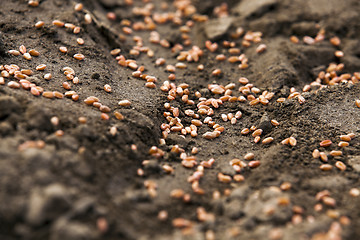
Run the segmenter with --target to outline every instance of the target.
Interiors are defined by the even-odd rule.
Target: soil
[[[166,122],[164,104],[168,102],[167,93],[159,89],[167,77],[166,64],[176,64],[178,53],[148,41],[150,31],[135,31],[130,35],[123,34],[124,20],[143,21],[145,17],[134,14],[133,9],[148,4],[137,0],[131,6],[120,0],[83,0],[84,11],[74,12],[75,2],[68,0],[41,0],[38,7],[30,7],[26,1],[12,1],[0,5],[0,65],[16,64],[22,69],[31,69],[35,72],[28,80],[48,91],[66,92],[62,86],[66,79],[62,70],[65,66],[73,68],[81,83],[70,86],[79,96],[79,100],[36,97],[24,89],[14,89],[7,86],[8,81],[19,81],[10,76],[0,88],[0,240],[24,239],[227,239],[360,239],[360,198],[349,194],[350,189],[360,187],[360,109],[356,107],[355,100],[360,98],[360,85],[347,82],[320,88],[313,86],[311,91],[302,92],[303,87],[315,81],[320,71],[326,70],[330,63],[345,64],[337,74],[360,72],[360,2],[356,0],[339,1],[333,0],[233,0],[223,1],[228,5],[225,18],[219,18],[214,11],[222,2],[213,0],[192,0],[197,13],[209,17],[207,22],[195,22],[188,34],[193,44],[205,51],[197,63],[187,63],[187,69],[176,69],[176,84],[189,83],[190,97],[197,105],[200,100],[193,95],[198,90],[205,98],[218,97],[208,90],[208,84],[226,85],[235,82],[234,96],[240,96],[238,78],[245,77],[257,88],[275,93],[268,105],[251,106],[248,102],[226,102],[214,111],[213,120],[226,128],[220,136],[212,140],[203,139],[202,134],[212,129],[205,125],[198,127],[198,136],[194,138],[189,135],[183,137],[177,132],[170,133],[165,144],[158,143],[162,135],[161,124]],[[187,179],[197,168],[183,168],[179,154],[170,151],[176,144],[190,156],[193,146],[198,148],[197,163],[214,158],[216,163],[210,168],[206,168],[199,183],[205,194],[196,194]],[[109,51],[118,47],[126,59],[136,59],[137,63],[145,67],[147,74],[157,76],[156,89],[144,87],[145,81],[131,76],[133,70],[120,66]],[[240,171],[245,181],[228,183],[218,182],[217,173],[233,176],[238,174],[228,162],[235,158],[242,159],[247,152],[252,152],[260,163],[258,168],[245,167]],[[240,71],[238,64],[216,61],[215,56],[222,53],[229,57],[227,48],[222,45],[224,40],[234,41],[249,60],[249,68]],[[157,25],[156,31],[173,46],[184,43],[179,27],[191,19],[192,15],[183,17],[181,25],[171,22]],[[256,54],[257,42],[246,48],[241,45],[242,37],[233,39],[232,35],[239,26],[246,31],[260,31],[267,50]],[[268,145],[254,143],[252,135],[241,135],[241,130],[252,126],[264,129],[260,139],[271,137],[275,140]],[[152,58],[143,53],[136,57],[130,55],[129,51],[134,45],[133,36],[141,36],[144,45],[155,51]],[[101,103],[111,108],[110,120],[102,120],[100,110],[83,102],[89,95],[98,97]],[[29,61],[20,56],[9,55],[8,50],[19,49],[20,44],[40,51],[40,56]],[[178,96],[170,105],[180,109],[179,119],[188,127],[192,118],[184,114],[186,109],[197,110],[196,105],[185,104]],[[319,169],[323,162],[311,156],[314,149],[326,152],[332,169],[326,172]],[[173,1],[153,1],[154,12],[175,12]],[[51,23],[56,19],[82,27],[78,35],[64,28],[55,27]],[[309,45],[301,41],[304,36],[315,37],[321,28],[325,30],[325,40]],[[233,125],[222,121],[221,114],[235,113],[240,110],[244,115]],[[318,201],[315,196],[323,190],[328,190],[331,198],[337,202],[333,205]],[[190,195],[190,201],[173,198],[169,192],[179,188]],[[348,147],[339,148],[340,135],[356,133]],[[303,94],[306,103],[300,104],[297,98],[288,99],[291,87]],[[219,43],[219,48],[213,53],[205,48],[206,39]],[[164,156],[157,157],[148,153],[153,145],[164,151]],[[296,146],[282,145],[281,141],[291,136],[298,140]],[[328,40],[336,35],[342,40],[340,46],[333,46]],[[178,218],[192,221],[184,227],[175,227]],[[329,147],[320,147],[318,143],[329,138],[334,143]],[[164,66],[155,66],[155,60],[161,57],[167,60]],[[339,160],[346,165],[346,171],[341,171],[334,165]],[[175,170],[170,175],[161,168],[167,163]],[[118,106],[118,102],[124,99],[132,101],[129,107]],[[334,157],[328,154],[333,150],[342,150],[342,156]],[[85,24],[84,13],[90,14],[93,20],[91,24]],[[149,179],[157,184],[156,190],[146,188]],[[86,59],[79,61],[72,57],[76,53],[83,53]],[[123,120],[116,119],[113,114],[115,110],[125,115]],[[41,20],[46,23],[41,29],[35,28],[33,24]],[[219,68],[223,71],[220,76],[212,76],[212,70]],[[34,70],[39,64],[47,64],[44,72]],[[288,190],[278,188],[286,181],[292,184]],[[105,16],[109,12],[114,12],[117,20],[110,20]],[[289,40],[293,34],[301,40],[297,45]],[[199,218],[199,207],[207,212],[205,219]],[[158,217],[159,211],[166,211],[168,216],[164,220]],[[333,54],[339,49],[345,55],[339,59]],[[44,73],[52,73],[52,79],[48,81],[43,79]],[[110,94],[102,89],[108,83],[113,90]],[[59,46],[67,46],[68,54],[59,52]],[[79,45],[75,40],[80,37],[84,39],[85,45]],[[275,127],[269,122],[274,118],[281,124]],[[78,117],[86,117],[86,124],[79,123]],[[161,8],[163,2],[169,3],[167,11]],[[300,206],[303,212],[294,211],[293,206]],[[199,63],[204,65],[203,71],[196,70]],[[276,102],[277,98],[286,98],[285,102]],[[60,120],[54,125],[54,115]],[[144,175],[138,174],[138,169],[143,169]]]

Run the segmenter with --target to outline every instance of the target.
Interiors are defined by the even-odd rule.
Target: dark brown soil
[[[295,87],[298,91],[315,80],[319,72],[325,70],[330,63],[344,63],[345,68],[337,74],[360,72],[360,2],[356,0],[228,0],[229,20],[217,19],[213,9],[221,4],[220,0],[192,1],[198,12],[210,17],[207,23],[196,22],[189,35],[192,43],[205,50],[198,63],[187,63],[187,69],[177,69],[175,84],[187,83],[195,105],[200,101],[193,94],[199,90],[205,98],[216,97],[207,89],[210,83],[225,85],[235,83],[234,96],[240,96],[238,77],[247,77],[257,88],[274,92],[275,96],[266,107],[262,105],[250,106],[248,102],[225,103],[215,110],[213,120],[226,128],[224,132],[215,140],[206,140],[200,136],[211,129],[205,125],[199,128],[197,137],[182,137],[177,133],[170,133],[164,145],[158,145],[161,134],[160,124],[166,122],[164,103],[168,102],[166,94],[159,89],[169,75],[164,66],[155,66],[155,58],[164,57],[167,64],[177,64],[177,53],[148,41],[150,31],[135,31],[123,41],[121,20],[143,21],[143,17],[131,13],[134,6],[143,7],[145,3],[135,0],[133,6],[127,6],[123,0],[83,0],[84,11],[74,12],[75,2],[68,0],[42,0],[38,7],[29,7],[27,1],[11,1],[0,4],[0,65],[14,64],[35,71],[30,81],[48,91],[65,92],[61,84],[66,80],[61,68],[68,66],[74,69],[81,82],[71,88],[80,95],[79,102],[68,99],[49,99],[34,96],[27,90],[9,88],[6,84],[14,78],[5,78],[6,85],[0,86],[0,239],[8,240],[19,239],[205,239],[210,240],[212,232],[216,239],[360,239],[360,197],[350,196],[349,189],[360,188],[360,109],[355,106],[355,99],[360,99],[360,85],[344,83],[304,93],[305,103],[301,104],[294,98],[279,104],[276,99],[289,96],[291,87]],[[137,64],[145,66],[147,74],[158,77],[155,89],[145,88],[145,81],[131,77],[132,70],[119,66],[109,51],[120,47],[125,58],[132,58],[128,53],[134,44],[132,36],[140,36],[156,55],[151,59],[143,53],[136,58]],[[198,163],[214,157],[215,163],[210,169],[206,169],[199,183],[205,194],[195,194],[187,180],[194,170],[184,168],[178,155],[170,152],[173,145],[179,145],[189,155],[193,147],[199,148]],[[257,169],[244,168],[241,173],[246,178],[242,183],[220,183],[216,177],[219,172],[233,176],[237,173],[228,162],[235,158],[242,159],[247,152],[253,152],[261,164]],[[215,56],[222,53],[229,55],[221,43],[225,40],[233,41],[249,59],[249,68],[241,70],[233,63],[215,61]],[[262,31],[267,50],[261,54],[256,53],[257,43],[248,48],[241,46],[242,38],[232,40],[231,35],[240,25],[247,31]],[[156,31],[173,46],[183,42],[179,26],[173,23],[157,25]],[[317,148],[321,151],[342,150],[344,155],[337,157],[329,156],[330,171],[320,171],[321,160],[312,158],[312,151]],[[240,130],[256,126],[264,130],[262,138],[273,136],[274,140],[270,145],[255,144],[252,137],[240,135]],[[103,104],[111,107],[110,120],[101,120],[99,109],[85,105],[83,100],[90,96],[97,96]],[[334,207],[323,205],[322,211],[314,211],[316,193],[327,189],[336,203]],[[21,45],[38,50],[41,54],[30,61],[8,54],[8,50],[17,49]],[[325,30],[325,40],[313,45],[291,43],[289,39],[293,34],[301,39],[305,36],[315,37],[321,28]],[[51,24],[55,19],[81,26],[81,32],[77,35]],[[185,109],[197,109],[177,99],[170,104],[180,108],[180,118],[187,127],[192,119],[184,114]],[[221,114],[234,113],[241,110],[243,117],[234,125],[221,121]],[[172,189],[182,189],[191,195],[190,203],[169,197]],[[347,148],[338,148],[339,136],[353,132],[356,136]],[[197,215],[199,206],[214,215],[215,221],[199,221]],[[144,186],[144,181],[151,179],[157,183],[157,197],[152,197]],[[173,221],[176,217],[192,221],[192,228],[174,228]],[[218,50],[213,54],[203,46],[208,37],[220,44]],[[44,140],[46,146],[18,149],[24,142]],[[147,153],[152,146],[157,146],[166,153],[162,158],[156,158]],[[301,222],[296,224],[292,206],[302,206]],[[297,145],[293,147],[282,145],[281,141],[291,136],[296,137]],[[334,143],[328,148],[319,147],[319,142],[328,138]],[[334,47],[328,40],[337,35],[341,40],[340,46]],[[284,182],[291,182],[291,190],[279,191],[278,187]],[[108,225],[107,231],[100,232],[99,219],[105,219]],[[92,24],[84,24],[84,13],[90,13],[94,20]],[[119,107],[118,100],[127,99],[132,102],[130,107]],[[165,173],[161,168],[166,163],[176,170],[171,174]],[[158,212],[166,210],[169,217],[163,221],[158,220]],[[279,198],[290,198],[290,204],[283,206],[277,205]],[[114,118],[113,110],[121,112],[126,119],[120,121]],[[341,160],[347,167],[345,171],[338,170],[334,165]],[[161,1],[152,0],[156,12],[161,12]],[[116,13],[117,20],[111,21],[106,18],[106,12]],[[82,62],[72,57],[76,52],[86,55]],[[40,20],[45,22],[44,28],[36,29],[33,25]],[[222,74],[216,77],[210,74],[216,68],[221,68]],[[40,64],[48,65],[44,72],[34,70]],[[333,54],[337,50],[343,51],[345,56],[340,59]],[[109,94],[103,90],[104,84],[109,84],[113,91]],[[57,127],[50,122],[55,115],[60,120]],[[68,54],[59,53],[60,45],[68,48]],[[49,82],[42,78],[45,73],[53,73]],[[87,117],[87,124],[78,123],[78,117]],[[85,40],[83,47],[76,43],[78,36]],[[275,127],[270,124],[270,119],[275,119],[281,124]],[[222,194],[219,199],[213,199],[214,190]],[[334,230],[334,222],[340,222],[341,230]],[[231,21],[228,28],[216,22]],[[171,1],[167,1],[170,11],[176,11]],[[114,125],[118,132],[113,136],[109,131]],[[198,64],[204,64],[204,71],[197,71]],[[64,136],[56,136],[56,130],[63,130]],[[144,176],[136,175],[139,168],[144,170]],[[280,238],[273,237],[276,231],[282,232]],[[215,35],[210,29],[215,27],[220,33]],[[275,212],[266,214],[266,210],[273,207]],[[143,166],[143,160],[150,160],[150,164]],[[183,24],[192,17],[185,17]]]

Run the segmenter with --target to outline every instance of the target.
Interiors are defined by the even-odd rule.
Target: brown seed
[[[349,133],[348,136],[350,136],[351,139],[355,138],[356,135],[353,133]]]
[[[69,90],[71,89],[71,87],[69,83],[67,82],[63,82],[62,85],[64,89]]]
[[[151,82],[147,82],[146,84],[145,82],[145,87],[149,88],[153,88],[151,89],[155,88],[156,88],[156,87],[155,83]]]
[[[295,138],[293,137],[289,137],[289,144],[294,147],[295,145],[296,147],[297,142]]]
[[[75,27],[73,31],[74,34],[76,34],[80,33],[81,29],[80,27]]]
[[[324,162],[328,162],[328,158],[326,154],[327,153],[321,152],[319,152],[319,155],[322,161]]]
[[[339,161],[338,160],[335,164],[335,165],[339,170],[344,171],[346,170],[346,166],[343,162]]]
[[[340,141],[338,145],[340,147],[345,147],[349,146],[349,142],[341,141]]]
[[[234,181],[237,182],[241,182],[245,180],[244,176],[239,174],[237,174],[233,176]]]
[[[215,76],[219,76],[222,72],[220,69],[216,69],[212,71],[212,75]]]
[[[313,158],[315,158],[315,159],[320,157],[320,151],[317,149],[315,149],[312,154]]]
[[[48,92],[43,92],[42,95],[43,97],[51,99],[54,98],[54,93],[52,92],[46,91]]]
[[[34,49],[30,49],[29,52],[29,53],[31,56],[35,56],[36,57],[40,55],[40,53]]]
[[[105,84],[104,86],[104,90],[109,93],[112,91],[111,86],[109,84]]]
[[[94,102],[98,102],[99,100],[97,97],[91,96],[87,98],[83,101],[88,105],[93,105]]]
[[[344,141],[349,142],[351,139],[352,138],[348,135],[341,135],[340,138],[343,142]]]
[[[265,51],[267,47],[265,44],[261,44],[256,48],[256,52],[259,53],[261,53]]]
[[[268,137],[264,139],[263,138],[262,144],[270,144],[274,139],[272,137]]]
[[[274,119],[272,121],[271,119],[271,124],[274,126],[279,126],[280,125],[278,121]]]
[[[84,124],[87,122],[87,121],[86,117],[79,117],[78,119],[79,123]]]
[[[256,167],[260,166],[260,161],[256,160],[252,161],[251,160],[248,164],[249,167],[252,168],[258,168]]]
[[[82,11],[83,7],[83,4],[82,3],[78,3],[74,6],[74,10],[77,11]]]
[[[338,151],[334,150],[330,152],[330,155],[333,156],[341,156],[342,155],[342,151]]]
[[[10,81],[7,85],[8,85],[8,87],[16,89],[20,88],[20,84],[14,81]]]
[[[118,102],[118,105],[125,107],[127,107],[131,105],[131,102],[128,100],[122,100]]]
[[[354,188],[350,189],[349,193],[352,197],[356,197],[360,196],[360,190],[357,188]]]
[[[262,134],[263,130],[262,129],[259,129],[255,130],[252,134],[253,137],[260,136]]]
[[[331,145],[332,144],[331,140],[325,140],[321,142],[320,141],[320,146],[323,147],[327,147]]]
[[[218,173],[217,177],[218,179],[218,181],[225,183],[230,183],[232,180],[231,176],[227,175],[225,175],[222,173]]]
[[[85,43],[83,39],[81,38],[77,38],[77,42],[79,45],[83,45]]]
[[[64,98],[64,94],[60,93],[62,92],[54,91],[53,93],[54,97],[60,99]]]
[[[339,58],[340,58],[344,57],[344,53],[342,51],[338,50],[339,51],[335,51],[335,56]]]
[[[101,119],[105,120],[109,120],[109,115],[105,113],[101,113]]]
[[[82,60],[86,57],[82,54],[76,54],[72,56],[74,57],[74,58],[78,60]]]
[[[340,215],[339,211],[331,209],[329,209],[329,211],[328,209],[326,213],[327,215],[327,216],[333,219],[336,219],[340,217]]]
[[[44,75],[44,79],[46,80],[50,80],[52,78],[52,74],[50,73],[48,73]]]
[[[335,37],[337,36],[333,37],[330,39],[330,43],[335,46],[339,46],[341,44],[341,40],[337,37]]]
[[[32,95],[33,94],[35,96],[39,96],[40,95],[40,91],[36,88],[35,87],[31,87],[30,91]]]
[[[336,205],[336,200],[328,196],[324,196],[322,199],[322,201],[325,205],[333,207]]]
[[[19,50],[21,54],[25,54],[27,51],[26,47],[23,45],[22,44],[19,48]]]
[[[184,194],[184,191],[181,189],[175,189],[170,192],[170,197],[180,199],[178,198],[182,198]]]
[[[26,60],[31,60],[32,58],[30,54],[28,53],[24,53],[23,56]]]
[[[330,171],[332,168],[333,167],[329,164],[322,164],[319,168],[324,171]]]
[[[280,189],[284,191],[290,190],[292,186],[290,182],[285,182],[280,185]]]
[[[87,13],[86,15],[85,13],[84,19],[86,24],[91,24],[92,23],[92,19],[91,15]]]
[[[250,133],[250,130],[247,128],[245,128],[241,130],[241,134],[244,135],[246,135]]]
[[[164,221],[167,220],[168,216],[168,212],[164,210],[160,211],[159,212],[157,217],[160,221]]]
[[[290,39],[290,41],[296,44],[300,43],[299,42],[299,39],[295,36],[291,36]]]
[[[358,100],[355,100],[355,104],[359,109],[360,107],[360,100],[356,99]]]
[[[65,25],[64,22],[63,22],[59,20],[55,20],[51,23],[54,25],[58,27],[63,27]]]
[[[40,28],[44,26],[45,23],[42,21],[38,21],[35,25],[36,28]]]
[[[115,118],[119,120],[123,120],[124,118],[124,116],[119,112],[115,111],[114,114]]]
[[[244,158],[245,160],[249,160],[249,161],[254,159],[255,156],[254,153],[248,153],[246,154],[245,154]]]
[[[19,51],[15,50],[9,50],[8,53],[14,56],[19,56],[21,53]]]
[[[36,70],[41,71],[45,70],[46,67],[48,67],[44,64],[41,64],[37,66],[36,69]]]

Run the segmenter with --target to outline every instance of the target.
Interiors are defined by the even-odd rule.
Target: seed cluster
[[[240,27],[230,34],[231,40],[226,40],[221,43],[206,40],[201,47],[193,44],[191,33],[196,24],[208,21],[207,16],[199,15],[189,0],[174,0],[175,12],[154,13],[155,5],[148,2],[143,8],[132,6],[132,13],[138,17],[136,22],[125,19],[120,20],[121,29],[120,40],[125,41],[130,38],[135,43],[128,52],[119,47],[108,51],[119,66],[125,69],[134,80],[144,81],[144,86],[150,91],[161,90],[164,99],[159,146],[152,146],[147,153],[152,157],[161,160],[168,154],[165,146],[170,134],[176,134],[184,138],[209,140],[210,144],[218,142],[227,134],[227,130],[237,126],[247,117],[241,106],[255,108],[265,108],[270,105],[295,100],[301,105],[306,105],[306,92],[316,92],[325,87],[342,83],[355,84],[360,80],[360,72],[339,74],[345,67],[343,63],[331,63],[326,69],[318,74],[316,80],[306,85],[299,91],[292,87],[287,96],[274,99],[275,93],[256,86],[245,75],[243,70],[248,69],[251,64],[243,49],[252,49],[260,57],[267,54],[267,45],[262,42],[262,32],[246,31]],[[107,121],[113,116],[116,120],[125,120],[124,115],[101,102],[97,96],[81,96],[81,89],[75,91],[77,85],[81,83],[73,68],[68,66],[61,68],[64,76],[59,76],[54,72],[47,72],[47,64],[41,64],[32,69],[24,69],[14,64],[0,66],[1,75],[0,84],[11,88],[28,90],[34,96],[42,96],[48,99],[60,99],[67,98],[76,103],[80,98],[86,105],[94,107],[99,110],[101,119]],[[190,184],[192,192],[177,188],[170,191],[169,197],[189,203],[194,195],[206,195],[206,184],[204,177],[216,171],[215,177],[220,184],[239,184],[245,180],[245,176],[263,165],[260,155],[252,152],[245,153],[243,157],[233,158],[228,162],[235,174],[219,172],[217,166],[220,161],[213,158],[207,159],[198,156],[202,146],[194,147],[189,151],[175,144],[170,146],[168,152],[178,159],[182,167],[191,171],[186,181]],[[354,132],[340,136],[337,140],[324,139],[312,153],[312,158],[321,160],[320,171],[332,171],[334,166],[340,171],[346,171],[347,167],[343,157],[346,148],[355,136]],[[268,129],[253,125],[248,125],[239,132],[238,137],[247,140],[256,147],[265,148],[280,143],[284,149],[295,149],[303,144],[301,136],[291,135],[282,140],[270,136]],[[197,71],[207,74],[207,78],[220,80],[224,78],[224,70],[220,68],[222,61],[235,65],[240,77],[222,84],[215,81],[207,85],[206,91],[198,91],[196,85],[187,84],[180,76],[195,64]],[[326,207],[328,217],[339,220],[344,225],[351,221],[336,210],[337,203],[328,190],[316,193],[314,210],[319,213]],[[158,25],[171,23],[178,28],[182,43],[172,44],[157,31]],[[43,71],[43,78],[47,81],[60,81],[63,92],[46,90],[31,81],[31,77]],[[8,50],[9,54],[15,57],[21,56],[30,62],[33,57],[43,57],[41,53],[34,49],[27,50],[26,45],[21,45],[18,50]],[[304,43],[310,45],[325,41],[325,30],[321,28],[316,37],[304,36],[302,41],[296,36],[291,36],[290,41],[295,44]],[[291,199],[286,196],[281,196],[276,199],[276,207],[272,206],[263,209],[267,216],[273,215],[279,208],[291,206]],[[196,221],[212,224],[216,221],[214,214],[199,206],[196,210]],[[186,232],[191,232],[197,223],[180,217],[172,219],[172,225]],[[82,27],[56,19],[50,24],[59,31],[64,28],[78,35]],[[84,8],[83,4],[79,3],[74,6],[74,11],[83,14],[82,23],[90,25],[97,21],[93,15]],[[149,72],[146,66],[141,65],[141,57],[153,58],[154,66],[167,75],[167,80],[160,79],[160,74]],[[151,199],[158,197],[158,186],[155,180],[146,179],[143,185]],[[293,205],[291,223],[295,225],[303,221],[304,210],[301,206]],[[29,148],[44,148],[44,141],[27,141],[19,146],[19,152]],[[177,163],[161,163],[161,169],[166,175],[175,175]],[[292,190],[292,182],[284,182],[278,187],[271,187],[271,191],[278,193]],[[214,9],[214,15],[218,17],[228,16],[227,4],[223,4]],[[172,60],[156,56],[158,46],[175,55]],[[87,62],[87,57],[80,52],[68,57],[75,63]],[[145,168],[151,164],[150,160],[144,160],[141,167],[137,169],[137,176],[146,177]],[[97,228],[102,232],[106,232],[109,226],[104,218],[98,218]],[[118,108],[132,108],[132,101],[125,99],[117,99]],[[204,65],[204,56],[213,59],[221,64],[213,68]],[[273,228],[269,234],[270,239],[278,239],[282,237],[281,229]],[[232,190],[227,188],[222,197],[219,191],[213,191],[213,200],[229,196]],[[117,91],[116,87],[106,84],[101,88],[110,95],[115,95]],[[167,221],[169,216],[167,211],[161,209],[156,217],[161,221]],[[339,235],[339,225],[332,224],[328,234]],[[117,126],[113,125],[107,131],[112,137],[119,135]],[[328,40],[335,47],[339,47],[342,41],[336,36]],[[273,129],[283,127],[277,120],[273,119],[268,122]],[[360,195],[359,189],[353,187],[349,192],[349,196],[356,197]],[[76,39],[77,47],[82,48],[87,42],[81,37]],[[110,21],[116,21],[117,17],[113,11],[106,14]],[[342,51],[336,50],[333,55],[340,60],[345,56]],[[34,25],[39,31],[47,24],[41,20]],[[67,56],[68,47],[62,45],[59,50],[63,56]],[[215,233],[209,229],[206,233],[206,239],[213,239]],[[142,31],[150,32],[147,39],[135,34]],[[224,113],[224,107],[235,103],[237,107]],[[53,126],[59,126],[59,118],[55,117],[50,119]],[[32,7],[37,7],[40,2],[31,0],[27,3]],[[233,237],[239,234],[238,229],[234,228],[229,231]],[[64,136],[64,131],[58,129],[54,134],[59,137]],[[78,121],[82,124],[87,123],[87,118],[79,116]],[[133,6],[133,0],[126,0],[125,5]],[[355,106],[360,108],[360,100],[355,98]],[[164,1],[162,9],[166,11],[169,7]],[[137,151],[137,145],[131,145],[131,151]]]

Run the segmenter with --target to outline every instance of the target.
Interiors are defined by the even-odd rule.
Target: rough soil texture
[[[233,96],[241,96],[239,78],[246,77],[257,89],[273,92],[274,96],[266,106],[261,104],[251,106],[248,101],[225,102],[214,110],[213,120],[226,128],[220,136],[212,140],[203,139],[202,134],[212,129],[205,124],[198,128],[198,136],[194,138],[188,135],[184,138],[177,132],[170,133],[164,146],[158,143],[163,134],[160,125],[167,122],[164,113],[168,94],[159,89],[170,73],[166,71],[166,64],[176,65],[178,53],[149,41],[150,30],[135,31],[130,35],[123,34],[121,20],[144,21],[144,17],[133,14],[133,7],[144,7],[146,3],[136,0],[132,6],[121,0],[83,0],[84,10],[79,12],[74,11],[75,2],[67,0],[42,0],[37,8],[29,6],[26,1],[11,0],[0,6],[0,65],[16,64],[22,69],[30,69],[35,72],[28,80],[48,91],[66,92],[61,83],[67,81],[62,69],[67,66],[73,68],[81,83],[75,85],[69,81],[72,90],[79,94],[79,100],[36,97],[27,90],[7,87],[9,81],[19,81],[10,75],[0,89],[0,240],[23,239],[208,239],[360,239],[360,198],[349,194],[350,189],[360,187],[360,109],[356,107],[355,100],[360,98],[360,85],[345,82],[325,87],[313,86],[311,91],[301,92],[304,86],[315,81],[320,71],[325,71],[330,63],[345,64],[337,74],[360,72],[360,2],[356,0],[339,1],[333,0],[227,0],[228,11],[225,17],[219,19],[213,10],[222,3],[214,0],[192,2],[198,13],[209,16],[207,22],[195,22],[188,34],[193,44],[205,51],[197,63],[187,63],[187,69],[176,69],[174,84],[187,83],[194,105],[185,104],[179,97],[169,103],[174,107],[179,107],[182,124],[189,126],[192,119],[184,113],[187,108],[196,111],[199,99],[193,95],[197,90],[206,98],[219,98],[208,90],[208,84],[226,85],[234,82]],[[196,169],[183,168],[179,154],[169,152],[177,144],[189,156],[193,147],[198,147],[197,163],[214,158],[215,162],[210,169],[206,167],[199,183],[205,194],[195,193],[187,179]],[[144,87],[145,80],[132,77],[133,70],[120,66],[109,51],[117,47],[127,59],[136,59],[138,65],[144,65],[146,74],[157,76],[156,89]],[[224,40],[234,41],[249,60],[249,68],[240,71],[237,63],[221,62],[214,59],[219,53],[229,56],[228,49],[222,45]],[[183,16],[181,25],[170,22],[158,25],[156,31],[173,46],[184,42],[179,28],[193,17]],[[260,42],[247,47],[241,45],[243,36],[234,40],[231,36],[239,26],[246,31],[262,31],[262,42],[267,45],[266,51],[260,54],[255,51]],[[242,159],[250,151],[261,164],[256,168],[245,167],[238,174],[228,162],[235,158]],[[254,143],[252,135],[242,135],[239,131],[252,126],[264,129],[260,138],[273,137],[274,141],[268,145]],[[101,120],[101,111],[83,102],[89,95],[98,97],[101,103],[111,108],[110,120]],[[143,44],[155,51],[152,58],[143,53],[136,57],[130,55],[129,51],[135,44],[133,36],[142,36]],[[29,61],[22,57],[8,54],[11,49],[18,50],[20,45],[25,45],[27,49],[35,48],[41,54]],[[311,157],[315,148],[328,154],[328,162],[333,168],[329,171],[319,170],[322,160]],[[51,25],[55,19],[81,26],[80,34]],[[241,182],[222,183],[216,178],[220,172],[231,176],[241,174],[245,179]],[[304,36],[315,37],[321,28],[325,30],[325,40],[309,45],[301,41]],[[221,114],[235,113],[240,110],[243,115],[234,125],[222,121]],[[355,137],[346,148],[338,148],[339,136],[355,132]],[[175,12],[173,1],[167,1],[169,9],[162,9],[160,1],[153,0],[154,8],[151,12]],[[180,189],[191,195],[188,201],[171,197],[170,191]],[[316,199],[317,192],[328,190],[335,204]],[[300,105],[298,98],[288,99],[291,86],[301,93],[306,102]],[[213,54],[203,45],[207,39],[218,42],[219,47]],[[149,149],[154,145],[166,153],[161,157],[150,155]],[[281,141],[291,136],[297,139],[296,146],[282,145]],[[192,221],[179,228],[173,220],[179,218]],[[336,48],[328,40],[337,35],[342,41]],[[329,147],[320,147],[318,143],[329,138],[334,143]],[[167,60],[164,66],[155,66],[155,60],[161,57]],[[346,171],[341,171],[334,165],[339,160],[346,165]],[[124,99],[132,101],[129,107],[118,106],[118,102]],[[93,19],[92,24],[85,24],[84,13],[89,13]],[[157,183],[156,189],[146,188],[147,179]],[[124,120],[117,120],[112,113],[116,110],[124,115]],[[172,166],[175,172],[168,174],[162,168],[166,164]],[[76,53],[83,53],[86,59],[79,61],[72,57]],[[341,150],[343,155],[335,157],[329,155],[331,150]],[[291,183],[291,189],[279,190],[283,182]],[[158,213],[165,210],[169,216],[162,220],[158,218]],[[36,29],[33,25],[40,20],[46,22],[42,28]],[[116,20],[107,19],[106,12],[115,12]],[[293,34],[301,40],[297,45],[289,40]],[[217,68],[222,70],[221,76],[212,76],[212,71]],[[34,70],[39,64],[47,64],[45,71]],[[334,54],[337,49],[343,51],[344,57],[338,58]],[[103,90],[104,84],[110,84],[112,92],[108,93]],[[42,78],[45,73],[52,73],[52,79],[48,81]],[[68,54],[59,52],[59,46],[67,46]],[[78,117],[87,117],[87,123],[79,124]],[[269,122],[274,118],[281,124],[275,127]],[[75,42],[78,37],[84,38],[84,46]],[[196,70],[199,63],[204,65],[204,71]],[[51,121],[54,116],[59,117],[58,125]],[[201,218],[201,208],[205,209],[205,217]],[[143,169],[143,176],[138,176],[138,169]],[[276,102],[281,97],[286,98],[285,102]],[[144,167],[143,160],[151,160]]]

